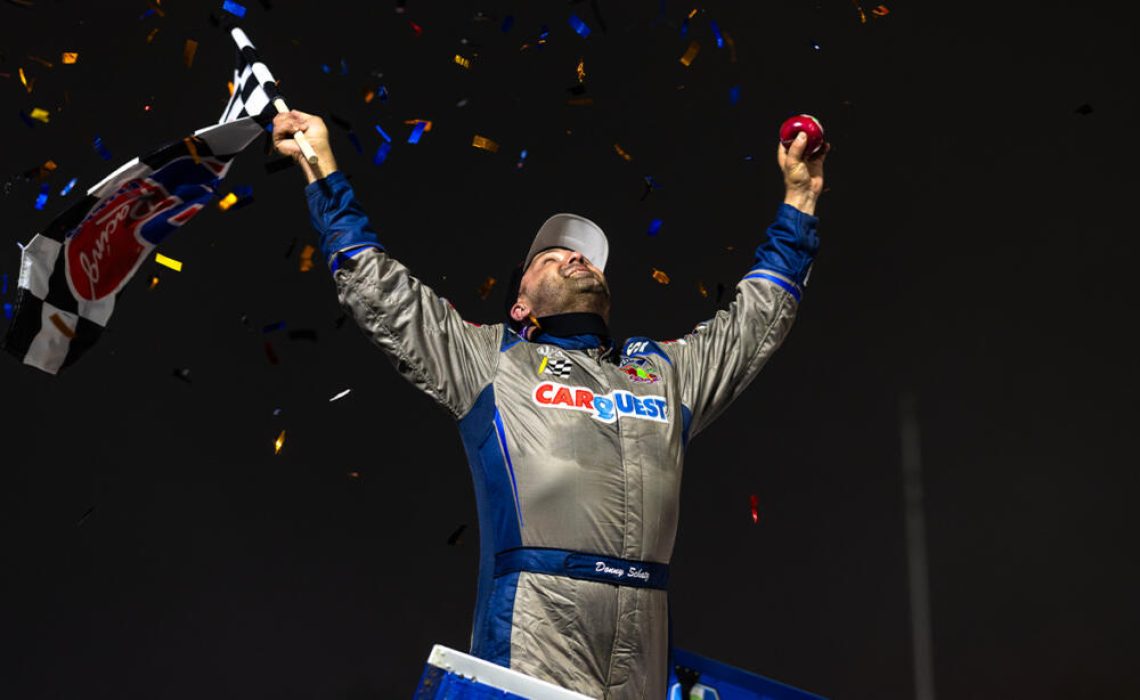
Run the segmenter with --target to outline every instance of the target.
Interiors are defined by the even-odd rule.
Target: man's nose
[[[566,262],[568,265],[579,264],[585,264],[585,259],[583,255],[580,251],[572,250]]]

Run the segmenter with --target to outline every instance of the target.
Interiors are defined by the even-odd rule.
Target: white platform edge
[[[583,695],[472,656],[438,644],[433,647],[427,663],[442,669],[499,689],[533,700],[597,700],[589,696]]]

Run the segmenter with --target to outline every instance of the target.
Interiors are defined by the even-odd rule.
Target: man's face
[[[608,318],[610,299],[609,289],[603,272],[578,252],[562,248],[551,248],[536,255],[522,277],[519,290],[519,300],[512,310],[512,315],[518,322],[532,315],[539,317],[574,312],[593,312]]]

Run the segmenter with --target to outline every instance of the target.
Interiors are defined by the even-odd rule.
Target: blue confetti
[[[386,142],[390,143],[393,141],[388,134],[381,128],[379,124],[374,127],[380,135]]]
[[[78,179],[77,177],[73,177],[64,187],[60,192],[59,196],[63,197],[67,196],[77,183]]]
[[[663,223],[661,219],[653,219],[650,224],[647,232],[649,236],[656,236],[660,230]]]
[[[13,316],[13,307],[11,303],[4,303],[4,311],[5,317],[9,320],[11,320]]]
[[[717,48],[723,48],[725,42],[719,26],[715,20],[710,20],[710,27],[714,35]]]
[[[265,325],[262,329],[262,333],[264,334],[284,329],[286,324],[285,321],[278,321],[278,322],[270,324]]]
[[[112,155],[104,144],[103,139],[97,135],[93,142],[93,147],[103,160],[108,161],[112,159]]]
[[[574,29],[574,31],[584,38],[588,38],[591,32],[590,28],[586,24],[583,20],[571,12],[569,19],[570,26]]]
[[[142,14],[139,18],[140,21],[145,19],[155,14],[156,12],[155,8],[150,8]]]
[[[550,31],[547,25],[543,24],[540,29],[539,39],[540,43],[546,41],[550,34]]]
[[[374,165],[381,165],[386,160],[391,149],[391,143],[388,141],[380,144],[372,160]]]
[[[407,142],[411,144],[417,144],[424,131],[427,123],[419,120],[415,125],[411,133],[408,138]]]
[[[363,154],[363,149],[361,144],[356,134],[350,131],[347,135],[350,141],[353,145],[357,152]]]
[[[729,98],[730,104],[735,105],[739,102],[740,98],[740,91],[741,89],[739,85],[729,88]]]
[[[388,101],[389,95],[388,89],[382,84],[378,89],[377,96],[382,103],[386,103]]]
[[[246,13],[246,8],[242,5],[232,0],[224,0],[222,7],[223,10],[239,18],[243,18]]]
[[[2,273],[2,289],[0,289],[0,294],[7,294],[9,277],[8,273]]]
[[[18,113],[22,121],[30,128],[35,128],[34,121],[30,119],[30,117],[21,110]]]
[[[331,68],[326,64],[322,64],[321,67],[323,73],[327,74],[331,74]]]
[[[522,169],[525,163],[528,153],[527,149],[523,149],[520,153],[518,162],[517,162],[516,166],[518,169]]]
[[[48,200],[50,186],[46,183],[41,185],[40,191],[35,201],[35,210],[43,210]]]
[[[504,19],[501,27],[501,31],[505,33],[509,31],[513,27],[514,21],[513,15],[507,15]]]
[[[689,22],[690,21],[687,16],[683,21],[680,28],[680,37],[687,37],[688,32]]]

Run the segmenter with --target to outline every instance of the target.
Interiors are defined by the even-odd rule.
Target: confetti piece
[[[266,340],[264,343],[264,350],[268,361],[273,365],[278,365],[280,361],[270,341]]]
[[[620,146],[619,144],[615,143],[613,147],[615,152],[622,158],[627,162],[632,161],[633,157]]]
[[[741,89],[739,85],[729,88],[729,101],[731,105],[735,105],[739,102]]]
[[[231,192],[218,202],[218,208],[223,211],[229,210],[238,200],[237,195]]]
[[[709,293],[703,282],[698,281],[697,285],[698,287],[698,291],[703,298],[708,298]]]
[[[148,34],[146,38],[146,43],[148,44],[152,43],[155,37],[159,31],[159,28],[153,28]]]
[[[183,265],[183,263],[179,261],[158,253],[155,253],[155,262],[177,272],[181,272]]]
[[[303,248],[299,257],[299,268],[300,272],[309,272],[313,267],[313,256],[315,251],[315,247],[307,244]]]
[[[426,122],[421,121],[417,121],[408,137],[407,142],[410,144],[415,144],[419,143],[420,139],[426,128]]]
[[[36,62],[50,69],[54,68],[54,64],[47,60],[37,56],[29,54],[27,57],[31,60]]]
[[[588,38],[591,32],[590,28],[586,24],[586,23],[572,12],[569,18],[569,23],[576,33],[577,33],[584,38]]]
[[[650,236],[656,236],[659,232],[663,223],[661,219],[653,219],[650,224],[647,233]]]
[[[380,144],[372,160],[373,164],[378,166],[386,160],[391,149],[391,142],[385,142]]]
[[[185,137],[183,140],[185,146],[192,158],[195,165],[200,164],[200,157],[197,150],[194,137]]]
[[[351,389],[345,389],[329,399],[329,403],[334,402],[348,395],[351,391]]]
[[[6,319],[11,320],[13,316],[13,307],[11,303],[6,302],[3,306]]]
[[[725,43],[724,38],[718,25],[715,20],[709,20],[710,28],[714,35],[717,48],[723,48]]]
[[[286,435],[286,431],[283,429],[277,438],[274,443],[274,455],[280,454],[284,444]]]
[[[516,164],[516,169],[522,169],[525,163],[528,153],[527,149],[524,149],[520,152],[519,159]]]
[[[884,5],[880,4],[871,10],[873,16],[880,17],[886,16],[891,11]]]
[[[9,277],[8,273],[3,273],[0,277],[2,279],[2,283],[0,283],[0,294],[6,295],[8,291]]]
[[[280,321],[268,324],[263,327],[261,332],[264,334],[284,329],[286,324],[285,321]]]
[[[175,368],[172,373],[174,376],[188,383],[191,383],[189,378],[190,374],[190,370],[188,368],[180,369]]]
[[[417,24],[409,19],[409,24],[411,28],[415,34],[417,38],[423,35],[423,29]]]
[[[361,475],[359,471],[349,471],[351,472],[347,472],[347,476],[352,479],[359,479]]]
[[[97,135],[93,142],[93,147],[103,160],[108,161],[112,159],[112,155],[105,145],[102,138]]]
[[[644,201],[648,197],[651,192],[660,187],[656,180],[651,176],[645,176],[644,181],[645,185],[645,189],[641,198],[640,201]]]
[[[694,40],[690,42],[690,43],[686,51],[679,60],[682,65],[689,67],[700,51],[700,44]]]
[[[244,18],[247,10],[244,6],[232,0],[224,0],[222,7],[223,11],[227,12],[239,18]]]
[[[23,85],[28,93],[31,93],[33,89],[32,84],[33,86],[34,81],[30,82],[27,78],[23,68],[19,66],[18,70],[18,74]]]
[[[811,45],[814,50],[819,51],[821,50],[821,47],[819,43],[814,40],[809,40]]]
[[[453,546],[460,544],[461,538],[467,527],[467,524],[462,524],[448,537],[447,544]]]
[[[77,63],[78,57],[78,52],[63,52],[61,58],[62,64],[67,65],[73,65]]]
[[[576,69],[577,78],[579,83],[583,82],[586,76],[584,65],[584,58],[580,58],[578,63]]]
[[[47,177],[58,168],[57,164],[51,160],[47,160],[39,167],[39,176],[42,180]]]
[[[460,66],[465,69],[470,69],[470,60],[458,54],[454,55],[454,63]]]
[[[473,147],[493,153],[497,152],[499,149],[499,144],[488,138],[478,135],[474,135],[472,143]]]
[[[184,63],[187,68],[191,68],[193,63],[198,45],[197,41],[191,39],[187,39],[184,45]]]
[[[750,507],[752,519],[755,525],[758,523],[759,516],[758,505],[758,499],[757,495],[753,494],[750,497]]]
[[[389,92],[385,85],[381,85],[378,89],[377,93],[377,97],[380,99],[381,103],[387,103],[389,96]]]
[[[484,282],[480,286],[477,290],[481,300],[486,300],[489,296],[496,283],[496,279],[494,277],[488,276]]]
[[[47,202],[49,195],[50,185],[44,182],[41,186],[40,191],[35,201],[34,208],[37,210],[43,210]]]
[[[158,275],[152,275],[149,286],[148,291],[152,290],[159,284],[160,280]]]
[[[75,331],[67,325],[67,324],[58,313],[54,313],[48,318],[58,330],[67,338],[71,339],[75,338]]]
[[[670,283],[670,279],[668,275],[663,271],[656,268],[652,268],[652,278],[659,283],[663,285],[667,285]]]

